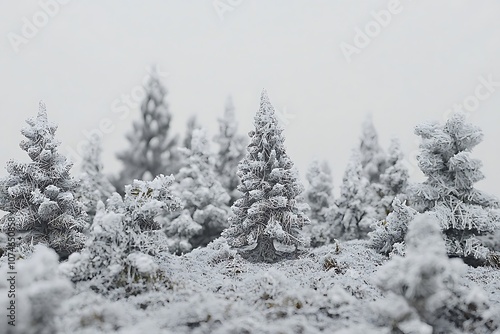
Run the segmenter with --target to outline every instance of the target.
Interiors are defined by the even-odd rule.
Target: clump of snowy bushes
[[[419,333],[447,333],[452,332],[456,329],[468,333],[490,333],[500,326],[500,309],[492,307],[483,291],[477,287],[468,289],[460,285],[466,267],[460,259],[448,259],[445,243],[435,214],[425,214],[419,216],[410,222],[408,233],[406,237],[406,257],[396,256],[382,267],[378,275],[378,284],[382,290],[392,293],[393,298],[381,304],[380,308],[391,321],[393,328],[407,334],[412,329],[419,328]]]
[[[161,175],[150,181],[143,181],[135,180],[132,185],[125,186],[126,193],[123,201],[119,194],[115,193],[108,201],[107,209],[101,201],[92,226],[89,239],[86,246],[82,252],[72,254],[66,263],[62,265],[64,272],[75,282],[87,282],[84,286],[103,294],[112,294],[117,298],[138,294],[146,291],[162,289],[168,285],[168,278],[160,266],[168,253],[166,236],[161,232],[161,226],[155,219],[158,215],[178,209],[180,205],[179,199],[173,196],[169,188],[174,180],[173,176],[168,177]]]

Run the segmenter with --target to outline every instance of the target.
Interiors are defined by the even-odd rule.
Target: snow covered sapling
[[[220,236],[223,230],[228,226],[227,219],[229,212],[228,204],[230,197],[225,189],[218,180],[214,168],[214,157],[210,152],[209,142],[205,130],[197,129],[193,131],[191,149],[182,149],[187,165],[181,169],[177,175],[178,182],[173,187],[173,193],[182,199],[184,211],[175,213],[169,216],[164,224],[166,233],[169,238],[169,247],[171,252],[179,254],[189,251],[193,248],[204,246]]]
[[[363,123],[362,133],[360,146],[361,162],[364,174],[366,175],[370,183],[375,183],[379,182],[381,176],[385,170],[386,166],[386,156],[378,142],[378,135],[373,123],[371,116],[368,116]]]
[[[436,213],[439,219],[439,224],[445,237],[448,254],[453,257],[461,257],[468,263],[474,265],[486,263],[492,252],[476,237],[491,235],[500,223],[499,203],[497,199],[474,188],[474,184],[484,178],[480,170],[482,166],[480,161],[471,157],[470,151],[483,140],[482,130],[466,121],[465,115],[456,113],[443,125],[436,123],[423,124],[416,127],[415,133],[421,137],[420,152],[417,158],[422,171],[427,178],[425,182],[409,186],[408,193],[410,203],[420,212],[431,211]]]
[[[318,247],[331,242],[328,233],[329,227],[326,221],[328,216],[333,208],[333,180],[330,168],[326,161],[322,163],[315,159],[311,164],[307,173],[306,176],[309,186],[305,193],[305,200],[307,204],[307,212],[310,213],[311,225],[307,226],[306,229],[310,236],[310,245],[313,247]]]
[[[439,224],[434,214],[429,213],[419,215],[410,223],[408,233],[406,237],[406,257],[396,256],[381,268],[378,274],[378,285],[382,290],[391,292],[396,297],[388,303],[402,305],[392,314],[386,314],[393,326],[400,330],[405,327],[405,323],[420,321],[433,327],[435,333],[455,333],[457,329],[467,333],[491,333],[499,326],[494,320],[495,312],[491,310],[487,297],[484,292],[478,288],[471,289],[460,284],[461,277],[465,271],[465,267],[461,260],[448,258],[444,241],[440,231]],[[385,307],[381,305],[377,308],[384,312]]]
[[[358,151],[354,150],[344,175],[340,191],[340,196],[337,200],[335,210],[331,210],[329,216],[331,223],[331,229],[332,241],[334,238],[348,240],[366,238],[368,233],[372,230],[370,226],[375,218],[375,212],[371,205],[371,199],[367,194],[369,191],[369,180],[364,176],[360,156]]]
[[[318,160],[314,160],[311,164],[306,175],[309,186],[305,193],[305,198],[311,209],[311,219],[321,222],[325,221],[326,212],[332,203],[333,201],[333,180],[330,167],[327,162],[320,163]]]
[[[305,244],[301,232],[302,227],[309,223],[309,219],[298,209],[296,197],[303,191],[303,186],[299,183],[293,163],[286,153],[282,131],[275,114],[275,110],[269,101],[266,91],[262,92],[260,108],[255,117],[255,130],[248,133],[251,139],[246,157],[240,162],[238,174],[242,184],[237,188],[243,193],[243,197],[235,202],[232,208],[233,214],[229,219],[231,225],[223,234],[226,238],[230,246],[248,251],[248,255],[258,261],[275,261],[285,254],[278,251],[274,246],[283,245],[290,246],[296,248]],[[291,252],[288,246],[283,252]]]
[[[92,136],[88,142],[82,155],[80,182],[76,196],[78,200],[82,203],[87,214],[88,228],[90,226],[96,213],[97,204],[100,200],[104,202],[116,191],[114,187],[102,171],[103,165],[101,159],[102,149],[100,136]]]
[[[55,139],[56,125],[48,121],[45,105],[41,102],[37,117],[31,118],[26,121],[29,126],[22,129],[21,133],[27,138],[20,143],[21,148],[28,153],[31,160],[28,164],[11,160],[7,164],[7,171],[9,175],[0,179],[0,209],[10,213],[2,218],[2,228],[4,232],[13,229],[20,244],[31,244],[44,243],[55,250],[63,258],[83,247],[86,237],[81,233],[86,224],[82,203],[75,199],[74,192],[79,184],[70,175],[71,163],[62,155],[58,151],[59,142]]]
[[[183,143],[183,147],[188,149],[192,149],[191,143],[192,145],[193,135],[194,131],[197,130],[202,129],[202,127],[199,123],[196,115],[192,115],[188,120],[186,128],[186,133],[184,137]]]
[[[152,181],[144,181],[134,180],[133,185],[126,185],[126,194],[124,200],[116,193],[109,199],[107,208],[100,202],[87,245],[82,252],[73,254],[61,268],[74,282],[87,281],[93,290],[106,294],[115,291],[117,297],[124,297],[137,294],[146,291],[159,289],[166,284],[167,280],[160,268],[158,262],[163,260],[168,251],[166,238],[161,229],[161,224],[155,219],[158,215],[167,213],[180,208],[180,200],[173,195],[170,188],[175,178],[159,175]]]
[[[126,137],[129,143],[129,147],[122,152],[117,154],[118,159],[122,161],[123,165],[123,169],[117,179],[112,180],[118,192],[123,193],[125,185],[131,183],[134,179],[151,180],[156,176],[162,174],[169,174],[177,172],[178,158],[176,154],[177,137],[170,138],[169,134],[172,117],[167,104],[165,101],[166,91],[156,74],[153,74],[146,88],[146,96],[141,105],[141,119],[133,122],[133,130],[129,132]]]
[[[389,214],[392,210],[391,205],[396,196],[404,196],[409,178],[409,171],[403,163],[403,154],[399,140],[395,138],[393,138],[389,147],[388,157],[386,163],[386,169],[380,176],[380,181],[376,188],[381,198],[379,206],[385,215]]]
[[[223,117],[219,119],[219,133],[214,139],[219,147],[216,159],[216,170],[221,183],[227,190],[231,197],[230,206],[242,195],[238,192],[237,188],[240,182],[238,176],[236,175],[239,162],[244,158],[247,141],[246,137],[238,134],[238,124],[236,120],[233,103],[231,99],[229,98],[226,104],[225,112]]]
[[[404,248],[404,239],[407,233],[409,223],[414,219],[417,214],[417,211],[407,205],[398,198],[395,198],[392,204],[393,209],[387,218],[376,223],[374,227],[374,231],[369,233],[369,246],[383,254],[388,255],[392,252],[397,252],[401,256]]]

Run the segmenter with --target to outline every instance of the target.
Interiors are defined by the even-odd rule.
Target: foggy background
[[[118,106],[123,106],[127,95],[137,94],[151,66],[156,64],[168,91],[167,100],[173,115],[173,133],[184,135],[187,119],[195,113],[212,136],[218,132],[217,118],[223,114],[226,97],[232,96],[242,134],[250,132],[262,89],[266,88],[284,126],[288,152],[303,177],[309,164],[314,158],[327,159],[332,167],[337,192],[352,148],[358,144],[363,119],[371,112],[382,146],[386,149],[392,136],[400,137],[413,181],[422,180],[414,160],[419,140],[413,133],[414,126],[426,120],[445,120],[446,112],[455,105],[470,101],[470,120],[484,129],[485,141],[474,150],[474,157],[483,160],[486,178],[477,187],[500,196],[500,160],[498,156],[500,108],[500,2],[494,0],[474,1],[400,1],[256,0],[176,1],[170,0],[0,1],[0,108],[1,114],[0,175],[6,175],[5,164],[10,158],[26,161],[29,157],[19,147],[24,120],[37,114],[39,100],[45,100],[50,120],[59,124],[57,138],[62,141],[61,150],[75,161],[71,153],[86,139],[85,132],[96,130],[103,119],[111,121],[112,127],[103,136],[105,173],[117,173],[121,167],[114,154],[126,147],[125,134],[140,115],[139,100],[132,100],[125,118],[113,111]],[[367,27],[372,29],[369,42],[348,58],[342,50],[348,44],[356,48],[356,36]],[[373,15],[390,8],[398,9],[381,27]],[[22,36],[27,21],[38,23],[37,31],[28,38]],[[477,98],[477,86],[489,78],[498,86],[479,88],[481,99]],[[52,15],[43,14],[48,3],[52,3]],[[14,36],[25,38],[21,44],[12,43]],[[78,166],[74,166],[73,174],[78,175]]]

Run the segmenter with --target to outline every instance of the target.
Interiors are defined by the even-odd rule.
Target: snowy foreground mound
[[[161,264],[168,277],[166,285],[156,290],[121,299],[118,291],[107,297],[95,292],[84,282],[73,286],[63,274],[64,264],[57,270],[57,257],[52,250],[39,246],[29,260],[18,260],[19,315],[15,333],[252,333],[432,333],[432,328],[422,320],[409,304],[395,294],[383,292],[379,287],[381,278],[391,272],[387,266],[397,266],[397,261],[390,260],[368,248],[364,241],[353,241],[312,249],[295,260],[287,260],[273,264],[251,263],[230,249],[222,237],[205,248],[201,248],[183,256],[170,256]],[[418,267],[422,272],[413,272],[416,281],[408,283],[408,288],[416,291],[419,286],[429,290],[423,293],[431,296],[424,301],[431,306],[449,302],[452,308],[444,313],[444,317],[453,316],[461,328],[434,332],[451,333],[500,333],[496,328],[500,315],[500,271],[486,267],[476,268],[468,267],[458,278],[457,288],[468,292],[462,298],[466,310],[470,311],[469,319],[446,293],[446,287],[442,287],[432,296],[433,282],[427,284],[424,279],[435,276],[437,267],[447,268],[447,261],[443,266],[429,258],[430,266],[410,266],[410,271]],[[404,280],[410,273],[401,272],[394,275],[392,283]],[[1,299],[7,296],[5,283],[1,281]],[[3,323],[0,332],[5,333],[13,328]],[[410,257],[395,259],[405,261]],[[441,306],[438,313],[447,308]],[[7,271],[3,264],[2,274]]]

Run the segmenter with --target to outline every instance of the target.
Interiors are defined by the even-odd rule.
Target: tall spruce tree
[[[55,140],[56,125],[48,120],[45,105],[40,101],[39,111],[37,116],[26,121],[29,126],[20,131],[27,138],[21,141],[20,147],[27,152],[31,161],[26,163],[10,160],[7,164],[7,171],[9,175],[0,179],[0,209],[9,212],[3,219],[2,228],[4,232],[14,232],[20,244],[43,243],[54,249],[61,258],[65,258],[70,254],[81,249],[85,241],[85,236],[81,233],[86,224],[82,203],[76,200],[74,193],[79,183],[71,177],[70,172],[72,165],[65,157],[58,152],[59,141]]]
[[[486,248],[477,237],[490,235],[499,228],[500,220],[499,203],[497,199],[479,190],[474,188],[474,184],[485,177],[481,172],[482,163],[478,160],[471,157],[471,150],[483,140],[483,133],[478,127],[466,122],[465,114],[456,113],[443,125],[436,123],[426,123],[416,127],[415,133],[421,137],[420,152],[418,156],[419,167],[427,178],[425,182],[409,186],[408,193],[410,203],[420,212],[432,211],[436,213],[445,238],[448,254],[453,257],[460,257],[470,264],[475,265],[485,263],[491,254],[490,249]]]
[[[129,147],[122,152],[117,154],[118,159],[122,161],[123,168],[118,178],[113,181],[117,191],[123,194],[125,185],[132,183],[134,179],[151,180],[156,176],[162,174],[171,174],[178,171],[176,149],[177,141],[177,137],[169,137],[172,117],[167,104],[165,101],[166,90],[160,81],[157,75],[153,73],[146,88],[146,96],[141,105],[141,119],[133,122],[133,129],[125,136],[129,142]]]
[[[283,129],[279,126],[275,111],[268,98],[266,91],[262,91],[260,108],[255,117],[255,129],[249,133],[251,140],[247,149],[248,153],[239,165],[238,175],[241,180],[241,184],[238,188],[244,196],[235,202],[232,208],[234,214],[229,219],[231,226],[223,233],[230,246],[244,250],[253,260],[273,262],[279,259],[288,253],[292,252],[291,247],[297,248],[305,244],[300,230],[310,221],[297,207],[297,197],[303,190],[303,186],[299,183],[296,171],[291,160],[287,155],[284,144]],[[292,246],[284,247],[282,251],[277,249],[277,245]]]
[[[230,206],[242,195],[237,189],[237,188],[240,183],[238,176],[236,175],[239,162],[245,157],[245,150],[248,140],[243,136],[238,134],[238,123],[236,119],[234,106],[231,98],[228,98],[225,109],[224,116],[218,119],[219,123],[219,134],[214,138],[219,147],[216,162],[216,170],[222,185],[226,188],[231,197]]]

